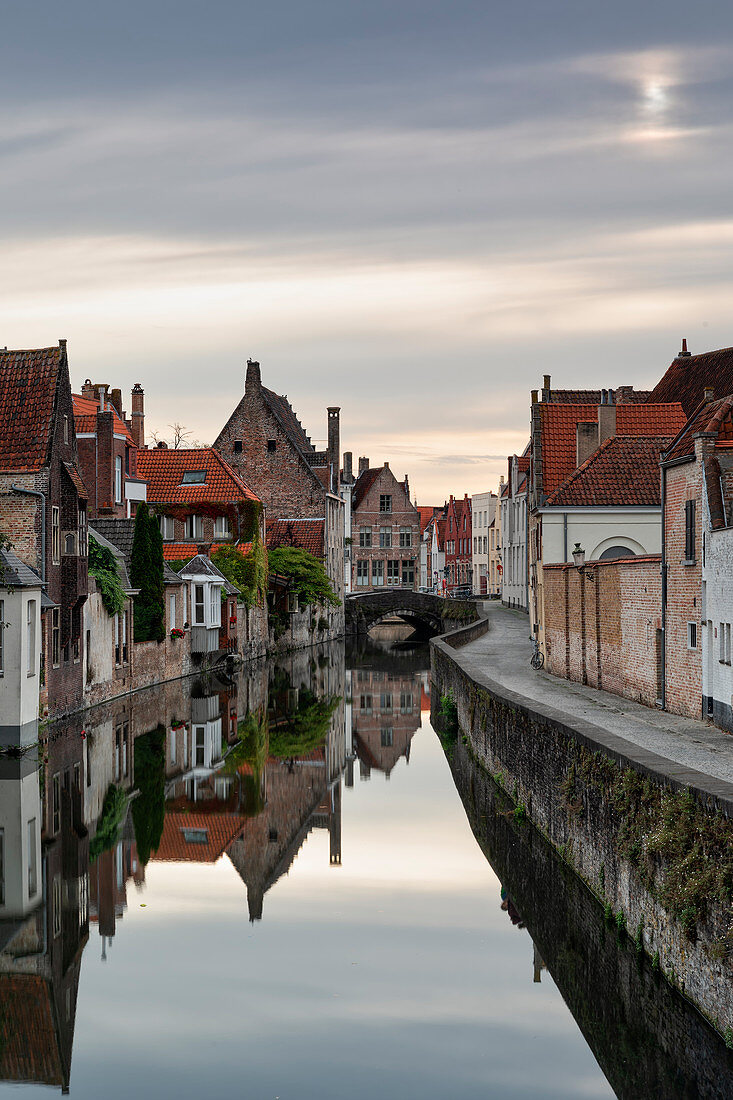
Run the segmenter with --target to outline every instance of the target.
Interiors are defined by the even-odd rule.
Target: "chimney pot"
[[[534,404],[538,403],[538,390],[534,388],[531,392],[531,403]]]
[[[687,350],[687,341],[684,337],[682,341],[682,346],[681,350],[678,355],[678,358],[684,357],[688,357],[692,354]]]
[[[369,469],[369,461],[368,457],[360,457],[359,460],[358,471],[360,476],[364,472]]]

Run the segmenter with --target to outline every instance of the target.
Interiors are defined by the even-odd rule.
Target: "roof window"
[[[205,470],[188,470],[183,473],[181,483],[182,485],[205,484],[207,471]]]

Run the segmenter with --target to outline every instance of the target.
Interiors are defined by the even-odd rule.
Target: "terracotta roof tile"
[[[87,489],[77,468],[71,463],[64,462],[63,465],[68,475],[76,489],[78,494],[83,500],[87,500],[89,496]]]
[[[651,393],[649,401],[658,403],[676,401],[681,403],[687,416],[692,416],[704,398],[705,388],[712,388],[717,395],[733,394],[733,347],[693,355],[676,357]]]
[[[578,423],[598,421],[598,409],[596,405],[570,405],[547,403],[539,403],[542,425],[542,467],[544,492],[549,495],[554,492],[576,467],[576,439]],[[680,404],[625,404],[616,406],[616,436],[662,436],[673,437],[685,423],[685,414]]]
[[[214,863],[222,856],[228,846],[240,834],[247,820],[235,814],[207,813],[183,813],[166,812],[160,844],[157,851],[152,857],[153,861],[169,862]]]
[[[442,509],[438,507],[422,506],[418,506],[417,510],[419,514],[420,522],[420,533],[423,534],[430,521],[438,514],[440,513]]]
[[[256,501],[257,497],[244,482],[213,448],[191,450],[160,448],[142,449],[137,452],[137,475],[147,482],[147,501],[154,504],[193,504],[197,502],[220,503],[235,503],[244,499]],[[184,472],[205,471],[205,481],[200,484],[182,484]]]
[[[99,402],[73,393],[72,398],[76,433],[96,433],[96,417],[99,410]],[[125,423],[119,416],[113,405],[108,400],[107,411],[113,412],[113,429],[115,434],[123,435],[131,445],[135,445],[131,434]]]
[[[666,461],[694,455],[694,437],[701,433],[707,433],[716,437],[716,445],[728,443],[733,440],[733,395],[700,405],[673,441],[665,456]]]
[[[63,1067],[52,999],[50,983],[37,975],[0,975],[0,1002],[2,1009],[0,1016],[0,1079],[22,1082],[33,1082],[61,1087],[65,1084]]]
[[[660,506],[660,473],[659,464],[661,453],[670,441],[670,437],[645,437],[615,436],[605,441],[547,500],[547,506],[566,507]]]
[[[279,519],[267,522],[267,541],[268,549],[273,549],[279,546],[292,546],[302,548],[317,557],[324,557],[324,519],[302,519],[294,518],[292,519]]]
[[[0,470],[32,471],[40,469],[47,461],[55,400],[59,376],[65,356],[64,348],[58,347],[29,350],[0,351]]]

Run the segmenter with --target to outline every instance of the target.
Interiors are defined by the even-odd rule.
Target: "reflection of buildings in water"
[[[547,969],[546,965],[541,957],[537,947],[533,940],[533,979],[534,983],[541,983],[541,971]]]
[[[361,779],[369,780],[372,768],[381,770],[387,779],[402,756],[409,762],[411,740],[419,726],[423,685],[420,672],[392,672],[380,669],[359,668],[351,672],[352,696],[352,736],[354,748],[359,761]]]
[[[237,740],[236,710],[230,712],[229,736],[215,725],[222,710],[222,698],[193,699],[191,726],[167,733],[166,772],[166,812],[161,841],[152,861],[215,862],[226,852],[247,887],[250,918],[261,919],[264,893],[288,870],[312,828],[327,828],[330,835],[330,864],[341,864],[341,812],[340,779],[351,744],[346,724],[343,653],[331,650],[298,651],[274,668],[266,707],[249,712],[254,737],[261,736],[262,761],[233,764],[222,752]],[[296,719],[315,702],[333,700],[335,704],[324,742],[296,758],[284,759],[269,755],[268,746],[272,737],[298,727]]]
[[[81,777],[80,740],[75,738],[75,750],[70,748],[68,734],[48,747],[44,800],[41,796],[38,760],[28,755],[19,760],[3,760],[0,769],[0,957],[0,1078],[16,1082],[35,1082],[56,1086],[68,1092],[81,955],[88,936],[88,834],[81,817]],[[48,776],[58,776],[58,783],[48,782]]]

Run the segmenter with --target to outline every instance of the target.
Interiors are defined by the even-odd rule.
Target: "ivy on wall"
[[[90,535],[88,541],[88,571],[95,579],[103,605],[109,616],[119,615],[123,611],[126,597],[118,573],[116,559],[112,551],[100,544]]]
[[[130,575],[133,586],[140,590],[134,601],[134,642],[162,641],[165,635],[164,575],[162,535],[155,514],[150,513],[145,503],[140,503],[137,509],[131,558]]]

